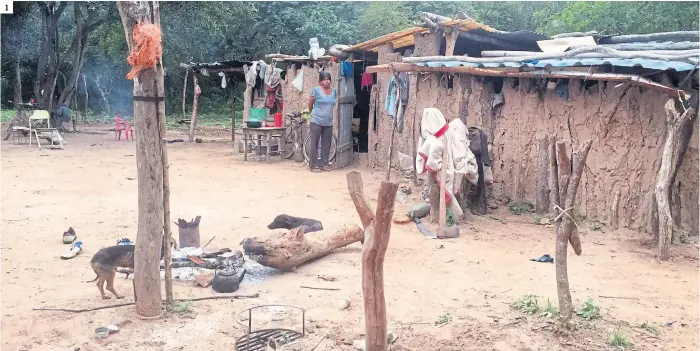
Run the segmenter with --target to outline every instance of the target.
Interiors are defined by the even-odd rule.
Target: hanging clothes
[[[267,87],[271,88],[275,88],[280,85],[282,69],[270,67],[265,71],[264,82],[266,86]]]
[[[439,172],[444,166],[446,173],[446,203],[455,216],[460,217],[463,213],[459,205],[454,199],[454,194],[460,191],[462,177],[466,177],[472,183],[478,182],[478,169],[475,156],[469,149],[469,142],[468,131],[460,119],[456,119],[448,124],[444,116],[437,108],[425,108],[420,126],[420,136],[417,147],[416,166],[418,173],[430,172],[429,176],[435,177],[435,181],[439,181]],[[444,151],[446,154],[446,164],[442,163]]]
[[[245,76],[246,82],[246,84],[252,87],[256,86],[256,82],[258,77],[258,69],[261,67],[266,66],[266,63],[264,61],[260,60],[261,61],[256,61],[251,63],[250,69],[247,72]]]
[[[365,73],[362,75],[361,82],[361,90],[364,90],[365,88],[370,89],[374,83],[373,81],[373,77],[371,73]]]
[[[296,76],[292,82],[293,87],[297,89],[298,91],[303,92],[303,70],[299,69],[296,73]]]
[[[396,113],[396,99],[397,87],[394,83],[394,76],[391,76],[388,83],[386,99],[385,100],[385,110],[387,113],[387,115],[393,118]]]
[[[344,77],[352,77],[353,75],[353,66],[352,62],[344,61],[342,61],[341,64],[341,72]]]
[[[276,100],[277,89],[278,90],[279,89],[279,85],[275,86],[277,87],[272,88],[268,86],[265,87],[267,95],[266,94],[265,103],[265,107],[268,108],[274,108]]]

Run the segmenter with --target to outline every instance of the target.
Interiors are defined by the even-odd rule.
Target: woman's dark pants
[[[310,123],[311,151],[309,165],[311,169],[324,167],[329,165],[329,156],[333,126],[322,126],[314,123]],[[318,159],[319,141],[321,146],[321,157],[320,164]]]

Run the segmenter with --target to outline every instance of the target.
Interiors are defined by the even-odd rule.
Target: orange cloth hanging
[[[151,24],[139,24],[137,23],[133,30],[133,38],[134,44],[131,52],[127,59],[128,64],[132,67],[131,71],[127,74],[126,78],[131,80],[144,69],[148,69],[153,67],[161,60],[162,54],[161,31],[157,25]]]

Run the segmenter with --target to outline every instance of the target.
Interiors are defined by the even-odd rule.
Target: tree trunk
[[[566,149],[558,146],[563,145],[563,141],[557,142],[558,150],[558,158],[561,163],[559,168],[564,174],[560,174],[560,188],[563,183],[568,183],[568,189],[564,198],[560,198],[560,207],[568,214],[563,214],[556,224],[556,244],[555,259],[557,288],[560,313],[560,321],[565,328],[571,328],[570,322],[573,312],[573,307],[568,278],[567,250],[573,228],[575,224],[572,218],[572,214],[569,209],[574,207],[576,195],[581,176],[585,167],[586,159],[592,145],[592,141],[588,139],[573,155],[573,162],[574,168],[572,173],[568,173],[565,167],[561,168],[561,164],[567,165],[571,163],[566,153]],[[578,252],[580,252],[580,241],[578,241]],[[572,242],[572,246],[574,246],[576,242]]]
[[[185,74],[183,86],[182,101],[182,107],[183,119],[187,119],[186,110],[186,91],[187,83],[190,71],[186,69]]]
[[[197,119],[198,99],[199,96],[198,91],[199,87],[198,86],[198,81],[197,74],[193,71],[193,84],[194,88],[193,107],[190,124],[189,138],[189,142],[194,142],[194,134],[196,126]]]
[[[363,240],[363,230],[355,225],[341,227],[336,232],[324,231],[316,232],[312,234],[304,235],[303,227],[294,228],[285,233],[277,233],[244,239],[241,244],[245,253],[252,259],[264,266],[275,268],[284,271],[290,271],[307,262],[324,256],[336,249]]]
[[[85,93],[84,112],[84,120],[87,124],[88,112],[89,93],[88,91],[86,79],[85,74],[84,73],[82,76],[84,84]]]
[[[536,185],[536,213],[541,215],[549,212],[549,189],[548,179],[549,171],[548,165],[549,159],[548,155],[549,147],[549,139],[545,137],[539,141],[538,158],[538,167]]]
[[[232,124],[231,131],[231,140],[234,144],[233,144],[235,148],[235,132],[236,127],[235,118],[236,114],[235,95],[235,89],[236,85],[235,81],[231,81],[231,105],[232,111],[231,120]]]
[[[610,210],[610,214],[609,227],[613,231],[619,228],[619,200],[621,193],[619,189],[614,192],[612,203]]]
[[[659,230],[658,251],[658,259],[664,261],[670,259],[670,246],[673,234],[673,219],[669,202],[670,196],[670,187],[677,168],[680,164],[680,160],[675,159],[675,154],[681,152],[681,139],[680,135],[686,124],[691,122],[695,117],[696,112],[694,104],[687,108],[682,114],[678,111],[674,100],[670,99],[665,105],[666,113],[666,139],[664,145],[659,172],[657,176],[654,194],[657,206]]]
[[[40,51],[34,88],[34,94],[37,102],[43,109],[51,111],[53,107],[54,92],[58,75],[59,61],[59,42],[58,25],[60,17],[68,2],[38,2],[42,16],[42,34],[43,38]]]
[[[199,227],[201,216],[197,216],[193,221],[189,222],[183,219],[178,219],[179,235],[179,247],[200,247],[200,236]]]
[[[162,138],[158,116],[164,116],[164,103],[157,104],[152,101],[134,100],[134,109],[137,172],[138,184],[138,205],[139,211],[135,255],[135,265],[134,292],[136,300],[136,310],[139,315],[147,317],[154,317],[162,314],[160,279],[160,254],[163,243],[163,179]],[[148,2],[117,2],[130,51],[134,50],[133,29],[136,23],[150,23],[150,7]],[[163,83],[163,71],[154,67],[142,71],[134,79],[133,95],[140,97],[157,97],[158,91],[157,86]]]
[[[383,264],[390,237],[391,222],[394,210],[395,196],[399,184],[388,182],[381,182],[377,204],[377,210],[374,214],[365,198],[361,176],[360,172],[351,172],[347,174],[348,188],[364,228],[364,240],[362,256],[362,284],[365,315],[365,351],[387,351],[387,323],[383,279]]]
[[[15,69],[15,73],[14,96],[14,104],[15,108],[17,108],[20,106],[18,105],[22,103],[22,79],[21,75],[20,62],[19,57],[16,62]],[[20,52],[21,54],[21,49]]]

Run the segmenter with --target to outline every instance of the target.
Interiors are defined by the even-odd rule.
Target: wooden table
[[[261,143],[263,136],[267,142],[266,155],[266,161],[271,164],[271,142],[273,138],[278,138],[278,153],[281,160],[285,160],[286,144],[285,127],[276,127],[250,128],[244,127],[242,130],[243,134],[244,154],[244,160],[247,161],[248,157],[248,141],[257,141],[258,150],[261,150]]]

